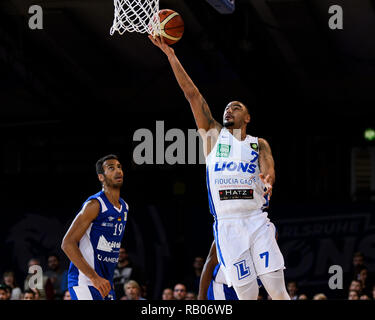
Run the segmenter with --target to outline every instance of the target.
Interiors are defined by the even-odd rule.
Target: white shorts
[[[95,287],[91,286],[72,286],[74,287],[69,287],[69,291],[71,296],[72,301],[73,300],[114,300],[114,293],[113,288],[110,292],[104,299],[103,298],[100,293]]]
[[[228,285],[241,286],[255,280],[257,276],[281,269],[284,269],[284,259],[275,238],[276,233],[276,229],[274,225],[267,217],[267,213],[263,212],[249,217],[230,219],[221,219],[214,222],[214,232],[218,259],[224,267],[223,269]]]

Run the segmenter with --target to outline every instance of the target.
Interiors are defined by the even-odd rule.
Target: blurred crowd
[[[3,273],[0,285],[0,300],[70,300],[67,277],[68,271],[61,268],[58,255],[50,254],[47,260],[47,267],[43,271],[40,279],[36,279],[36,274],[28,273],[22,284],[18,284],[15,279],[15,273],[10,270]],[[148,297],[147,286],[142,268],[133,264],[125,248],[121,248],[117,267],[116,267],[113,280],[116,299],[121,300],[152,300]],[[375,284],[372,272],[367,268],[365,258],[361,251],[354,254],[351,266],[351,270],[344,274],[343,288],[339,290],[341,296],[337,299],[354,300],[375,300]],[[163,289],[158,300],[197,300],[200,279],[205,261],[204,257],[195,257],[192,264],[191,272],[179,282]],[[306,294],[303,287],[299,288],[297,281],[286,279],[287,290],[292,300],[326,300],[330,299],[328,294],[321,292]],[[39,259],[33,258],[28,261],[29,270],[33,270],[41,265]],[[264,289],[259,292],[258,300],[270,299]],[[42,284],[36,287],[31,284],[37,280]]]

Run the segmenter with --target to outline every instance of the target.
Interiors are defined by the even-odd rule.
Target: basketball
[[[161,32],[161,36],[163,37],[166,44],[171,45],[175,43],[180,40],[184,32],[184,22],[180,15],[176,12],[170,9],[164,9],[159,11],[160,24]]]

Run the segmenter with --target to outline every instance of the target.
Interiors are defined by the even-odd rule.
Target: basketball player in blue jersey
[[[200,134],[202,138],[204,151],[206,159],[206,178],[210,210],[215,219],[213,225],[217,255],[228,286],[233,286],[240,300],[256,300],[258,296],[258,288],[257,277],[259,277],[266,290],[273,300],[291,300],[286,290],[283,270],[284,266],[284,260],[279,248],[275,239],[275,227],[269,219],[266,211],[275,179],[274,162],[269,144],[265,139],[249,136],[246,132],[247,126],[251,119],[248,108],[242,102],[232,101],[225,107],[222,125],[213,118],[207,103],[179,61],[173,49],[165,43],[163,38],[149,36],[150,41],[162,50],[167,57],[177,81],[190,105]]]
[[[68,273],[68,286],[72,300],[114,300],[113,279],[114,270],[118,261],[119,253],[127,219],[128,206],[120,196],[120,189],[123,183],[123,169],[116,155],[108,155],[98,160],[96,164],[96,170],[98,178],[102,185],[102,190],[96,194],[91,196],[85,201],[64,237],[61,247],[71,261]]]

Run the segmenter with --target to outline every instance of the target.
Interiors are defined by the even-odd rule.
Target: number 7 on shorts
[[[269,267],[268,266],[269,260],[269,252],[267,251],[265,252],[264,252],[260,254],[260,258],[263,259],[264,256],[265,258],[265,268]]]

